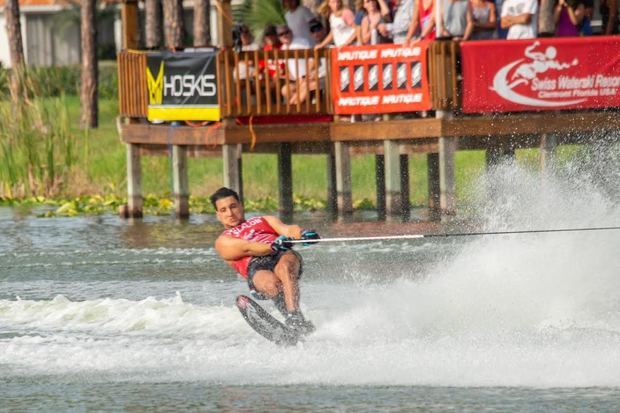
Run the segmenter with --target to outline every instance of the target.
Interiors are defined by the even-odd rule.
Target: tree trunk
[[[182,0],[163,0],[164,27],[165,45],[167,49],[172,50],[183,48],[183,39],[185,30],[183,16]]]
[[[83,0],[81,10],[81,39],[82,59],[81,82],[81,104],[82,108],[81,119],[81,123],[83,127],[97,128],[98,124],[98,93],[97,89],[98,73],[96,49],[96,38],[97,34],[96,25],[96,0]]]
[[[193,29],[194,37],[194,47],[200,47],[211,45],[210,30],[210,0],[194,0],[194,25]]]
[[[21,83],[22,73],[25,63],[23,48],[23,42],[21,33],[20,12],[18,0],[7,0],[4,12],[6,20],[6,27],[10,52],[10,56],[12,69],[11,73],[10,88],[11,96],[15,99],[21,95]]]
[[[161,0],[145,0],[145,45],[147,49],[159,49],[162,44],[162,19]]]
[[[554,0],[541,0],[539,10],[538,22],[539,32],[539,36],[544,37],[553,36],[555,32],[554,12],[555,2]]]

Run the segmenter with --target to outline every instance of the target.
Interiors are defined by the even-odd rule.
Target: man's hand
[[[316,242],[318,241],[311,241],[320,239],[320,237],[318,233],[314,230],[303,230],[301,234],[301,240],[309,241],[302,244],[306,246],[318,243]]]
[[[272,251],[277,252],[281,252],[290,250],[293,246],[293,244],[289,242],[293,240],[293,239],[284,235],[280,235],[277,239],[272,242],[271,247]]]

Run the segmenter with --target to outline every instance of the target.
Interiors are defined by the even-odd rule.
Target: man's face
[[[228,197],[217,200],[215,204],[216,210],[216,218],[222,223],[226,229],[232,228],[240,224],[244,221],[244,213],[242,204],[233,196]]]

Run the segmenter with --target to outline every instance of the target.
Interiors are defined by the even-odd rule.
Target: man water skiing
[[[226,229],[216,240],[215,249],[222,258],[247,281],[251,292],[257,299],[272,299],[276,307],[284,316],[286,325],[302,334],[308,334],[315,330],[313,324],[305,319],[299,308],[299,289],[298,282],[302,272],[302,257],[292,249],[293,244],[288,241],[295,239],[308,240],[304,245],[312,244],[312,240],[319,239],[319,235],[313,230],[304,230],[296,225],[287,225],[274,216],[262,216],[245,219],[243,206],[236,191],[223,187],[212,194],[210,199],[216,210],[216,216]]]

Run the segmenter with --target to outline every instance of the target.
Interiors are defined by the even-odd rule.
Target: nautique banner
[[[220,120],[220,109],[219,105],[216,75],[216,52],[155,52],[147,54],[147,82],[149,99],[147,113],[147,118],[151,121],[198,120]]]
[[[620,107],[620,36],[606,37],[534,39],[528,40],[463,42],[461,46],[463,82],[463,111],[468,113],[567,109]]]
[[[427,42],[420,42],[411,48],[391,44],[368,46],[353,46],[332,49],[332,91],[334,102],[335,113],[343,114],[385,113],[427,110],[431,108],[429,89],[427,77]]]

